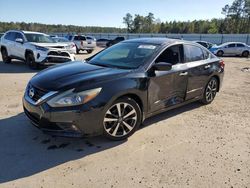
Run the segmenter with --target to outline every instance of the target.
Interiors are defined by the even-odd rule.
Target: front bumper
[[[80,137],[93,136],[102,134],[103,129],[102,128],[102,113],[101,109],[97,108],[96,109],[87,105],[83,106],[68,107],[58,108],[52,108],[45,102],[41,104],[37,105],[31,102],[30,103],[31,99],[26,94],[23,98],[23,105],[24,111],[26,115],[31,121],[33,125],[40,129],[45,133],[58,136],[73,137]]]
[[[36,63],[44,63],[48,62],[55,63],[62,63],[70,61],[74,61],[75,60],[75,56],[74,54],[67,51],[63,51],[51,50],[47,52],[40,51],[36,51],[34,54]]]

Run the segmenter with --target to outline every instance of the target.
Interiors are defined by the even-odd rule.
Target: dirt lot
[[[8,65],[0,62],[0,175],[0,187],[23,187],[27,188],[42,187],[79,187],[83,188],[92,187],[250,187],[250,72],[240,71],[245,67],[250,67],[250,59],[238,58],[225,58],[226,71],[222,90],[211,105],[203,106],[197,102],[159,115],[146,121],[143,127],[125,142],[113,142],[101,137],[86,139],[62,138],[45,135],[31,125],[22,110],[22,96],[27,82],[36,72],[29,69],[24,63],[16,61]],[[77,59],[84,59],[87,55],[77,55]]]

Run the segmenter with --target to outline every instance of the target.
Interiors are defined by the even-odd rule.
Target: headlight
[[[35,46],[37,50],[43,51],[47,51],[49,49],[44,47],[39,46]]]
[[[93,89],[79,92],[74,92],[75,89],[72,89],[64,92],[58,95],[51,99],[47,102],[51,107],[59,107],[74,106],[87,103],[89,101],[95,98],[100,92],[102,88],[95,88],[97,89]]]

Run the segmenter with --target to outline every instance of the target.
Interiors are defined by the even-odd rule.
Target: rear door
[[[154,112],[183,102],[185,98],[187,86],[187,81],[188,77],[186,65],[182,64],[183,60],[183,45],[175,45],[168,48],[156,59],[155,63],[163,62],[172,63],[172,69],[168,71],[152,71],[149,75],[149,80],[150,78],[148,90],[149,112]]]
[[[209,61],[210,54],[204,49],[198,46],[190,44],[185,44],[184,47],[184,63],[188,68],[188,78],[187,91],[185,100],[188,100],[193,99],[202,95],[203,93],[204,88],[208,82],[209,76],[213,72],[212,67],[212,62]]]
[[[224,54],[229,55],[235,55],[236,53],[236,44],[234,43],[230,44],[228,44],[224,49]]]
[[[4,38],[7,50],[9,56],[14,56],[14,50],[15,36],[15,32],[8,32],[5,36]]]
[[[237,55],[242,55],[242,54],[246,48],[246,46],[245,45],[241,43],[237,43],[236,46],[236,51]]]

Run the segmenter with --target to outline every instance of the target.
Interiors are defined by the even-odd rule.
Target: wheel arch
[[[217,92],[221,91],[220,90],[220,86],[221,82],[219,76],[218,75],[214,75],[210,78],[213,79],[211,78],[215,78],[218,82]]]
[[[1,52],[3,49],[7,50],[7,47],[2,45],[1,46],[1,50],[0,48]]]
[[[34,57],[34,54],[32,50],[27,49],[25,52],[25,56],[24,56],[26,59],[27,55],[27,54],[31,53]]]

